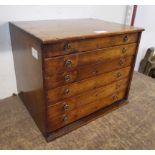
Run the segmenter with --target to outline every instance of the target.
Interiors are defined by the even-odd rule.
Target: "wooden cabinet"
[[[108,107],[109,109],[122,103],[127,100],[135,62],[142,29],[103,21],[95,19],[81,19],[71,20],[52,20],[42,21],[14,22],[10,23],[10,30],[12,46],[18,91],[20,97],[32,116],[34,120],[45,137],[49,141],[67,133],[87,123],[102,115]]]

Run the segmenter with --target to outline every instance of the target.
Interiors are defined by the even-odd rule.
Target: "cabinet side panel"
[[[12,48],[14,61],[15,69],[17,84],[17,88],[19,95],[30,113],[36,123],[43,134],[44,136],[46,133],[46,115],[45,110],[46,112],[44,97],[43,83],[42,70],[42,58],[41,43],[33,37],[27,33],[13,25],[14,24],[10,24],[10,29]]]

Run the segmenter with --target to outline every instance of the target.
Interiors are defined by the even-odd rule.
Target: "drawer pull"
[[[64,51],[66,51],[71,48],[71,45],[69,43],[65,43],[64,47]]]
[[[69,106],[66,102],[64,105],[64,109],[66,112],[69,108]]]
[[[119,62],[120,67],[121,66],[124,65],[125,61],[125,59],[121,58]]]
[[[66,116],[64,116],[63,121],[66,123],[68,121],[68,117]]]
[[[70,92],[68,88],[67,87],[64,91],[64,95],[70,94],[68,93]]]
[[[65,75],[64,79],[65,79],[66,82],[70,81],[71,79],[70,75]]]
[[[117,78],[121,77],[121,73],[119,71],[116,76],[117,76]]]
[[[128,41],[128,36],[126,36],[128,35],[124,36],[123,41],[126,42]]]
[[[72,61],[70,60],[65,60],[65,66],[68,68],[72,67]]]
[[[127,48],[122,48],[122,54],[123,54],[127,52]]]

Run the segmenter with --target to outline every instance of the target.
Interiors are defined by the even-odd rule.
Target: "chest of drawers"
[[[49,141],[67,133],[97,118],[105,113],[109,109],[119,105],[127,100],[136,57],[140,40],[141,33],[143,29],[112,23],[94,19],[79,19],[75,20],[53,20],[41,21],[19,22],[14,22],[10,23],[10,29],[11,39],[14,61],[16,76],[18,93],[34,120],[45,137]]]

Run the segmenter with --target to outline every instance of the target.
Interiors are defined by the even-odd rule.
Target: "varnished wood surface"
[[[67,84],[79,81],[92,77],[108,72],[116,70],[127,67],[131,65],[133,65],[132,64],[134,57],[135,56],[131,56],[125,57],[124,56],[104,63],[99,63],[89,64],[78,68],[71,71],[66,71],[62,73],[55,74],[51,76],[45,76],[45,84],[47,89],[51,89],[59,86],[63,86]],[[70,79],[67,82],[65,79],[66,76],[69,76]]]
[[[48,131],[50,132],[65,126],[68,124],[69,124],[81,118],[84,119],[83,117],[88,116],[89,114],[93,114],[93,113],[98,111],[96,110],[101,110],[103,108],[107,106],[124,98],[125,94],[125,92],[123,89],[122,91],[118,91],[117,94],[117,99],[114,100],[113,97],[115,94],[115,93],[99,100],[97,100],[93,102],[86,105],[82,106],[79,108],[75,109],[68,113],[64,115],[61,115],[57,117],[49,117],[48,120],[49,124],[48,122]],[[64,118],[65,117],[67,117],[67,121],[65,123]]]
[[[107,22],[101,20],[93,19],[66,19],[62,20],[51,20],[37,21],[33,21],[11,22],[28,33],[32,35],[44,43],[48,43],[52,42],[61,41],[67,39],[71,40],[81,38],[79,39],[94,37],[101,36],[105,36],[109,35],[129,33],[138,32],[144,30],[141,28],[137,28],[120,24],[113,23]]]
[[[52,105],[47,108],[48,112],[49,119],[50,118],[55,117],[59,115],[67,113],[73,110],[73,109],[75,110],[80,107],[89,103],[94,102],[94,101],[105,97],[115,93],[117,92],[122,89],[125,91],[125,88],[127,88],[127,84],[129,79],[127,78],[123,79],[118,81],[96,89],[85,92],[76,96],[74,96],[68,99],[65,99],[61,101],[56,103],[57,104]],[[68,106],[68,108],[66,110],[65,107],[66,103]],[[115,98],[114,99],[115,101]]]
[[[58,87],[54,89],[49,90],[47,91],[47,95],[48,105],[53,104],[57,103],[56,102],[66,98],[68,98],[72,96],[77,95],[84,92],[97,88],[121,79],[129,76],[130,70],[131,68],[129,67],[128,67],[114,71],[99,75],[95,77],[88,79],[77,82],[71,84],[65,85],[67,86]],[[68,88],[69,92],[70,93],[66,94],[64,93]]]
[[[45,59],[45,74],[48,76],[52,75],[52,76],[58,73],[61,73],[65,71],[69,71],[82,66],[86,65],[90,65],[94,63],[109,62],[109,63],[114,60],[114,59],[123,57],[128,56],[134,55],[136,51],[136,48],[137,44],[135,43],[133,44],[126,44],[128,45],[117,46],[109,48],[105,48],[87,52],[85,52],[78,54],[73,54],[57,57]],[[65,64],[65,63],[67,60],[71,61],[71,66],[67,67]]]
[[[52,44],[48,44],[43,46],[44,56],[46,58],[57,56],[65,55],[75,53],[84,52],[93,50],[100,49],[107,47],[115,46],[120,45],[125,45],[131,43],[136,43],[138,39],[138,33],[131,33],[133,34],[128,34],[116,35],[108,37],[97,38],[85,39],[78,40],[72,41],[68,41],[68,40],[58,43]]]
[[[126,97],[124,98],[128,99],[130,88],[133,75],[135,65],[138,52],[141,38],[142,33],[139,33],[137,45],[134,59],[133,58],[132,68],[130,72],[130,77],[129,84],[127,90]]]
[[[10,29],[12,46],[13,54],[15,69],[17,84],[17,90],[23,102],[29,111],[41,131],[44,135],[45,137],[46,133],[46,111],[44,91],[43,85],[42,68],[42,58],[41,45],[38,41],[33,39],[31,36],[12,25],[10,25]],[[38,60],[37,60],[32,56],[31,49],[32,47],[36,49],[38,52]]]
[[[113,110],[115,110],[128,103],[128,101],[124,99],[122,99],[117,101],[112,104],[111,103],[110,105],[111,101],[108,106],[108,103],[107,106],[95,112],[90,114],[90,115],[84,117],[65,126],[62,128],[60,128],[48,134],[48,136],[46,140],[48,141],[46,142],[49,142],[56,139],[57,138],[63,136],[63,135],[68,133],[83,126],[84,125],[86,125],[92,121],[93,121],[98,118],[99,118],[112,111]]]
[[[18,91],[24,103],[47,140],[53,139],[85,124],[94,118],[96,118],[102,113],[95,111],[118,100],[119,102],[127,100],[133,70],[139,43],[141,32],[144,29],[135,28],[118,24],[109,23],[97,20],[83,19],[81,20],[70,20],[48,21],[17,22],[10,24],[11,35],[13,51],[14,51],[16,74],[17,75]],[[53,107],[54,104],[61,105],[65,101],[75,105],[82,102],[81,108],[75,108],[68,112],[68,123],[64,124],[62,123],[62,119],[66,118],[61,111],[54,113],[54,111],[48,109]],[[72,72],[73,80],[67,83],[59,83],[64,75]],[[105,98],[106,103],[101,101],[106,94],[112,96],[106,99]],[[36,49],[35,53],[37,58],[35,60],[32,48]],[[125,78],[124,83],[119,84],[118,81]],[[79,25],[73,26],[70,24],[75,22]],[[99,99],[99,106],[95,105]],[[67,124],[72,122],[74,123],[68,125]],[[87,27],[88,31],[84,31]],[[105,30],[99,29],[101,28],[105,28]],[[122,52],[124,48],[126,52]],[[93,91],[86,95],[89,91]],[[86,118],[83,118],[88,115],[90,115]],[[77,95],[79,98],[75,99]],[[56,82],[52,85],[53,81]],[[109,87],[105,86],[109,84]],[[120,92],[121,96],[118,95]],[[64,113],[66,116],[67,112]]]

